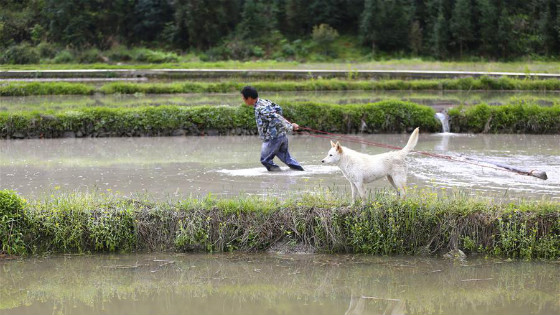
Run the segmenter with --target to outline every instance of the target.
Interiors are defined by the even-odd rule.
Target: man
[[[266,167],[268,171],[279,171],[280,167],[273,162],[275,155],[284,163],[292,169],[302,171],[304,170],[295,159],[292,158],[288,150],[288,138],[286,133],[299,128],[296,123],[291,123],[282,116],[282,110],[280,106],[268,100],[259,98],[257,90],[251,86],[247,86],[242,89],[241,94],[246,105],[254,107],[254,111],[259,134],[263,142],[261,150],[261,156],[260,161]]]

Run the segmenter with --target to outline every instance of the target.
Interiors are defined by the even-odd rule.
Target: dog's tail
[[[408,141],[406,146],[400,151],[406,155],[407,154],[412,150],[414,149],[416,145],[418,140],[419,128],[416,128],[411,135]]]

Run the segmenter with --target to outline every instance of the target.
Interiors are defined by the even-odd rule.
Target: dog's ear
[[[338,141],[337,141],[336,145],[335,143],[336,150],[338,153],[342,153],[342,147]]]
[[[331,140],[330,142],[332,147],[335,147],[337,145]]]

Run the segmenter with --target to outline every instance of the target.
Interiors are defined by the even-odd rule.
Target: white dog
[[[322,160],[322,163],[331,164],[337,164],[351,185],[353,204],[356,200],[356,190],[363,201],[365,198],[365,191],[364,184],[368,183],[386,176],[389,181],[396,190],[398,195],[405,193],[405,189],[407,177],[407,167],[405,159],[408,153],[416,146],[418,139],[419,128],[416,128],[411,135],[406,146],[398,151],[389,152],[376,155],[369,155],[358,152],[342,146],[338,143],[331,142],[332,147],[329,151],[327,156]]]

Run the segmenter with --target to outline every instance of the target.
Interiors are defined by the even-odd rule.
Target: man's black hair
[[[258,93],[256,89],[250,86],[245,86],[241,91],[241,93],[245,99],[251,97],[249,98],[257,99],[258,97]]]

